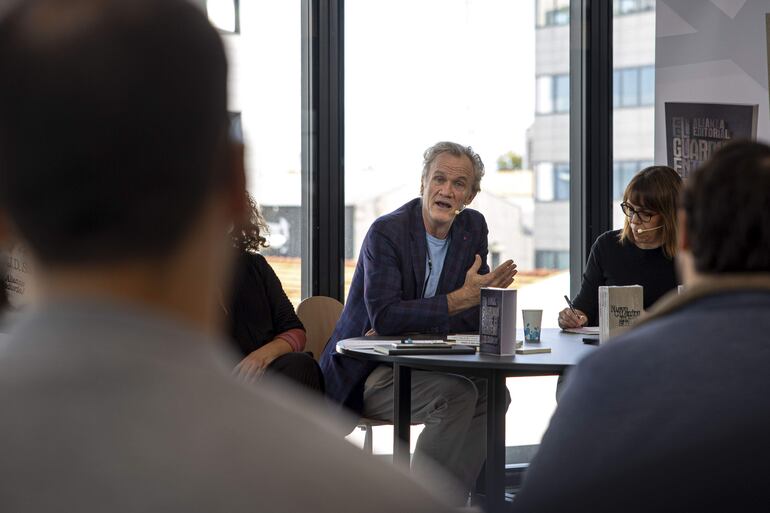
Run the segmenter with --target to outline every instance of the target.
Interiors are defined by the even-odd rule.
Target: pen
[[[574,308],[574,306],[573,304],[567,295],[564,295],[564,299],[565,299],[569,307],[573,314],[578,315]]]

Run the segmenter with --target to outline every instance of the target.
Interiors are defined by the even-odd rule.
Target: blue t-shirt
[[[450,242],[450,238],[440,239],[434,237],[426,233],[427,249],[426,269],[425,274],[426,278],[423,297],[427,298],[432,297],[436,294],[439,281]]]

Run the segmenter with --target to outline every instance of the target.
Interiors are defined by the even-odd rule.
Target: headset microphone
[[[652,228],[644,229],[640,228],[635,231],[639,234],[657,230],[663,228],[663,225],[659,225],[659,226]]]

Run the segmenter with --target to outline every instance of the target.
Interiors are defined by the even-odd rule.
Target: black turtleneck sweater
[[[580,290],[573,302],[576,308],[583,311],[588,317],[588,326],[598,326],[598,286],[612,286],[641,285],[644,289],[644,308],[647,309],[666,293],[676,288],[679,283],[675,270],[674,260],[667,257],[661,248],[647,250],[639,248],[631,241],[619,242],[619,231],[611,231],[603,234],[593,244],[583,276]]]

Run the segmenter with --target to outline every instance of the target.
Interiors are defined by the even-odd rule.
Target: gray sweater
[[[770,339],[770,277],[760,277],[751,285],[747,278],[743,286],[710,286],[692,289],[680,298],[672,296],[662,301],[661,314],[585,358],[570,375],[542,444],[526,476],[522,490],[515,498],[515,511],[530,512],[554,512],[767,511],[770,506]]]
[[[76,301],[45,306],[18,319],[0,349],[0,510],[4,513],[41,512],[335,512],[447,511],[446,507],[429,492],[393,466],[380,463],[348,443],[318,405],[286,388],[263,383],[249,389],[230,378],[232,364],[223,342],[203,336],[156,314],[123,305]]]

